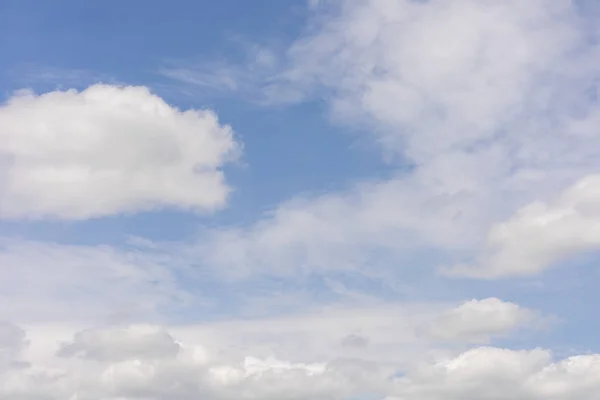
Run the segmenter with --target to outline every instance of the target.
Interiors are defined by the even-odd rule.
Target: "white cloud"
[[[517,351],[495,348],[476,348],[454,357],[424,366],[397,380],[393,395],[387,399],[454,400],[496,399],[500,400],[517,399],[529,400],[554,399],[559,400],[577,397],[594,398],[600,396],[600,385],[594,376],[600,372],[600,355],[576,356],[553,363],[550,352],[540,349],[525,351]]]
[[[394,179],[389,181],[364,183],[347,192],[292,200],[279,205],[273,212],[266,215],[254,225],[238,228],[212,230],[200,236],[194,245],[178,250],[183,254],[188,254],[190,259],[201,260],[226,276],[241,278],[254,274],[293,275],[317,271],[324,273],[342,270],[360,270],[377,275],[380,265],[374,262],[367,262],[372,254],[392,256],[384,263],[397,267],[410,261],[401,259],[406,256],[410,257],[410,250],[420,246],[438,246],[444,248],[464,249],[476,243],[479,237],[478,233],[485,225],[486,217],[480,209],[464,207],[475,202],[463,193],[440,193],[432,195],[423,192],[425,185],[401,179]]]
[[[0,321],[0,374],[7,368],[16,367],[20,356],[20,354],[27,344],[25,331],[19,327],[9,323]]]
[[[521,307],[515,303],[505,302],[496,298],[489,298],[481,300],[474,299],[442,313],[434,319],[420,327],[420,331],[430,338],[443,341],[453,341],[464,340],[471,343],[488,343],[495,337],[502,337],[513,331],[522,327],[533,327],[537,325],[541,326],[544,321],[540,314],[536,311]]]
[[[237,154],[239,148],[229,127],[220,125],[215,114],[208,110],[178,111],[143,87],[121,87],[106,85],[93,85],[82,91],[58,91],[37,95],[27,92],[17,94],[0,107],[0,161],[3,165],[3,172],[0,178],[0,218],[34,218],[86,219],[120,213],[144,211],[165,207],[172,207],[201,212],[217,209],[225,203],[229,189],[219,168]]]
[[[333,2],[335,11],[328,10],[332,17],[323,19],[316,33],[296,42],[289,52],[294,64],[288,76],[293,84],[317,83],[332,90],[334,108],[342,113],[340,118],[349,119],[353,115],[366,116],[385,129],[377,131],[386,147],[392,146],[422,164],[441,154],[464,150],[485,140],[494,141],[499,129],[512,127],[502,135],[519,136],[524,126],[513,126],[525,118],[540,118],[539,111],[554,106],[547,102],[566,81],[573,79],[568,74],[572,68],[580,68],[576,61],[591,61],[583,59],[569,60],[570,52],[582,44],[582,33],[577,25],[578,18],[570,1],[556,1],[551,4],[538,0],[525,3],[511,0],[499,3],[462,0],[452,2],[436,1],[345,1]],[[554,75],[554,81],[548,80],[548,74]]]
[[[0,325],[0,353],[6,356],[0,375],[0,397],[10,400],[22,398],[53,400],[64,399],[113,400],[141,398],[222,399],[246,398],[277,399],[325,399],[367,394],[380,398],[406,389],[390,379],[397,371],[413,371],[415,364],[448,356],[474,337],[501,335],[533,323],[534,312],[493,298],[470,302],[454,308],[444,304],[379,304],[363,307],[320,307],[293,315],[238,319],[170,327],[114,324],[106,326],[95,323],[106,307],[131,298],[151,308],[181,295],[170,273],[159,262],[171,259],[158,251],[155,256],[105,247],[76,247],[34,243],[8,242],[3,253],[3,280],[0,290],[6,297],[0,303],[9,305],[0,314],[25,321],[25,331],[10,324]],[[418,329],[424,326],[432,327],[427,335],[419,335]],[[348,345],[348,338],[362,338],[359,345]],[[95,327],[84,329],[86,317]],[[74,287],[78,297],[67,296]],[[22,266],[8,274],[11,265]],[[440,338],[439,329],[448,331]],[[65,290],[67,297],[56,296]]]
[[[317,363],[323,360],[342,359],[359,359],[363,361],[402,365],[420,357],[427,352],[432,342],[427,338],[419,337],[415,328],[434,318],[445,307],[441,304],[405,304],[399,303],[365,307],[331,306],[324,306],[291,314],[249,319],[233,319],[177,329],[173,327],[173,332],[184,342],[197,341],[210,348],[226,348],[230,352],[248,354],[264,359],[272,357],[304,363]],[[369,339],[365,346],[347,346],[347,338],[353,335]]]
[[[499,278],[513,276],[525,276],[539,273],[578,253],[600,249],[600,175],[589,175],[567,189],[551,202],[535,202],[520,209],[509,220],[493,225],[488,234],[484,250],[477,260],[475,265],[460,265],[447,270],[447,274],[480,278]]]
[[[97,329],[84,330],[75,334],[73,341],[62,344],[58,355],[64,357],[76,356],[99,361],[121,361],[129,359],[158,359],[175,357],[179,351],[180,347],[166,331],[149,326],[134,326],[130,327],[119,327],[101,330]]]
[[[173,327],[173,332],[184,342],[197,341],[211,348],[226,348],[263,358],[275,357],[307,363],[318,362],[322,360],[354,359],[402,369],[439,351],[461,348],[466,344],[492,343],[496,338],[510,337],[526,329],[540,329],[550,320],[537,311],[495,298],[479,300],[472,300],[456,306],[436,303],[385,303],[368,306],[331,306],[290,314],[258,318],[230,320],[177,329]]]
[[[134,340],[136,331],[141,335],[141,344],[130,343],[138,349],[123,356],[117,350],[123,350],[123,340],[104,329],[103,347],[115,358],[96,359],[55,357],[50,351],[45,358],[33,357],[26,351],[16,351],[33,365],[13,366],[0,372],[0,397],[9,400],[22,398],[37,399],[104,399],[109,400],[142,398],[163,399],[194,399],[200,397],[207,399],[315,399],[346,398],[365,395],[371,398],[414,400],[479,399],[507,400],[517,398],[525,400],[588,398],[596,398],[600,393],[597,375],[600,371],[600,356],[593,354],[554,361],[550,352],[542,349],[519,351],[489,347],[478,347],[456,354],[438,354],[401,369],[359,360],[323,359],[318,362],[298,362],[275,357],[257,357],[238,349],[235,357],[223,356],[218,348],[209,348],[195,341],[177,341],[180,351],[168,357],[138,357],[145,354],[155,354],[154,343],[144,340],[144,332],[132,329],[130,338]],[[43,338],[44,330],[31,329],[29,337],[32,344]],[[86,348],[90,350],[98,348],[93,344]],[[73,334],[65,330],[64,335]]]
[[[338,122],[349,125],[366,124],[387,155],[394,155],[413,164],[411,168],[400,168],[390,180],[358,184],[347,191],[285,202],[252,226],[220,231],[199,241],[198,254],[222,271],[241,277],[255,271],[276,274],[350,269],[377,274],[379,269],[396,270],[413,260],[412,251],[426,247],[436,248],[451,257],[474,253],[483,243],[488,228],[526,203],[551,197],[578,178],[600,169],[600,136],[596,134],[600,111],[597,103],[600,50],[593,40],[599,33],[591,30],[573,1],[452,1],[367,0],[359,1],[319,2],[317,15],[308,35],[294,43],[287,54],[289,65],[265,90],[292,90],[327,99]]]
[[[189,343],[198,341],[209,348],[226,348],[261,358],[275,357],[305,363],[318,362],[322,359],[357,358],[369,362],[380,362],[402,366],[423,356],[433,344],[451,348],[482,339],[505,335],[520,328],[536,327],[538,313],[495,299],[487,299],[466,304],[455,309],[449,304],[388,303],[374,300],[336,303],[318,302],[311,297],[299,310],[282,315],[279,311],[268,311],[270,304],[259,304],[268,310],[263,314],[199,325],[190,329],[172,327],[175,336],[147,325],[119,328],[122,322],[169,321],[168,311],[182,309],[193,312],[189,317],[204,315],[203,300],[200,287],[192,294],[187,288],[196,286],[203,278],[188,275],[184,269],[171,269],[177,262],[173,256],[159,251],[145,254],[133,249],[120,250],[106,246],[70,246],[31,242],[7,241],[0,253],[1,280],[0,287],[0,320],[6,319],[30,326],[68,325],[80,331],[71,339],[47,331],[36,333],[37,340],[53,340],[61,343],[55,352],[64,358],[116,362],[131,358],[149,360],[174,358],[179,354],[179,346],[174,337]],[[111,325],[105,328],[82,329],[84,325],[95,324],[103,320]],[[211,300],[237,301],[218,297]]]
[[[215,301],[222,302],[222,297],[207,298],[198,285],[206,284],[206,276],[197,276],[183,265],[177,249],[157,249],[147,253],[135,248],[120,249],[108,246],[73,246],[29,241],[5,240],[0,242],[0,318],[25,323],[66,323],[79,325],[104,320],[111,323],[165,320],[171,310],[215,310],[205,307]],[[300,347],[304,356],[327,353],[333,356],[357,354],[374,354],[378,357],[390,356],[389,349],[395,346],[404,354],[415,354],[424,349],[412,343],[419,340],[423,345],[440,339],[440,333],[430,332],[428,337],[417,337],[416,327],[429,326],[432,330],[446,330],[443,340],[449,343],[459,343],[473,340],[469,336],[502,334],[527,324],[535,323],[535,312],[495,299],[487,299],[466,304],[452,313],[445,304],[384,303],[376,298],[362,298],[318,301],[311,297],[301,296],[293,301],[302,303],[293,306],[294,313],[286,318],[276,306],[283,301],[269,290],[267,299],[254,298],[255,293],[251,291],[240,299],[248,309],[245,316],[261,322],[245,324],[238,321],[223,322],[207,331],[206,343],[216,337],[209,332],[220,331],[217,337],[221,343],[227,337],[232,345],[249,344],[254,354],[266,357],[270,356],[268,349],[277,345],[282,356],[292,358]],[[69,344],[65,343],[62,353],[91,358],[104,358],[103,342],[110,340],[114,345],[120,339],[123,354],[136,349],[131,343],[133,336],[144,345],[141,338],[169,353],[169,337],[142,326],[137,330],[83,331]],[[363,345],[349,345],[348,337],[361,337]],[[247,290],[245,282],[237,282],[227,289]],[[263,337],[278,337],[278,343],[273,345]],[[90,352],[81,349],[83,345],[96,348]],[[262,310],[258,313],[252,311],[257,307]],[[239,298],[224,301],[238,302]],[[477,322],[477,316],[485,317]]]
[[[264,357],[244,353],[247,348],[237,348],[226,340],[203,344],[203,330],[198,327],[174,327],[168,332],[162,328],[147,326],[121,326],[89,329],[73,334],[73,330],[66,328],[57,335],[56,330],[40,326],[28,328],[31,349],[21,349],[22,357],[33,363],[30,368],[14,368],[0,373],[0,397],[12,400],[26,396],[33,399],[49,399],[70,398],[77,394],[77,398],[94,399],[148,398],[161,399],[173,398],[194,399],[198,397],[213,399],[253,398],[326,399],[332,396],[345,397],[354,391],[368,388],[368,381],[382,372],[365,369],[360,362],[345,361],[332,366],[329,361],[317,362],[288,361],[272,355]],[[77,344],[77,352],[64,353],[64,343]],[[215,337],[228,332],[215,325]],[[53,343],[47,337],[62,338]],[[177,352],[162,351],[177,347]],[[256,329],[261,324],[257,320]],[[161,340],[156,340],[158,332]]]

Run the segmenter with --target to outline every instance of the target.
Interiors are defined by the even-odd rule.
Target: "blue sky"
[[[0,369],[0,397],[103,399],[238,398],[240,392],[254,399],[481,399],[500,380],[509,380],[514,388],[501,399],[596,398],[600,388],[593,378],[600,368],[596,318],[600,211],[598,145],[600,54],[597,6],[588,1],[524,2],[373,0],[272,1],[59,1],[7,0],[0,5],[0,298]],[[98,370],[113,380],[93,383]],[[43,385],[32,378],[36,367],[45,379]],[[13,368],[16,361],[29,363],[26,369]],[[62,371],[64,379],[52,375],[53,368]],[[138,372],[133,382],[128,367]]]

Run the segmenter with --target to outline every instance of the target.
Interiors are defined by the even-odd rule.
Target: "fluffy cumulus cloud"
[[[137,359],[175,357],[180,350],[166,331],[143,325],[125,329],[85,329],[91,324],[121,324],[128,321],[143,321],[170,320],[169,314],[180,312],[200,318],[203,313],[216,311],[204,300],[205,276],[198,277],[183,270],[172,269],[176,259],[165,254],[141,253],[135,249],[117,249],[106,246],[101,247],[71,246],[44,243],[8,241],[0,253],[1,279],[0,284],[0,316],[25,326],[41,324],[50,328],[32,333],[37,337],[36,348],[61,342],[56,351],[58,356],[98,362],[132,357]],[[450,346],[484,342],[525,329],[537,328],[543,318],[538,312],[493,298],[469,301],[462,304],[397,302],[387,303],[379,301],[368,303],[361,301],[336,303],[325,306],[311,298],[299,297],[304,306],[288,315],[266,310],[282,300],[270,291],[268,299],[245,298],[248,320],[224,320],[190,330],[182,328],[175,331],[186,342],[198,340],[208,348],[235,347],[241,354],[265,358],[272,357],[305,362],[319,362],[341,358],[355,358],[374,363],[406,365],[426,353],[432,343]],[[51,332],[56,325],[73,327],[81,330],[71,338],[58,338]],[[12,348],[17,348],[15,340],[22,337],[14,328],[6,328],[2,336]],[[227,294],[211,298],[221,303],[231,301]],[[244,283],[232,287],[237,290],[246,290]],[[40,343],[40,338],[46,338],[47,342]]]
[[[325,364],[284,362],[273,358],[262,359],[251,357],[223,360],[201,346],[192,343],[180,344],[166,333],[159,334],[161,343],[179,351],[156,352],[156,338],[148,340],[149,333],[136,329],[121,327],[115,333],[105,329],[101,332],[87,331],[86,335],[95,336],[93,340],[81,340],[82,333],[77,333],[74,342],[84,354],[103,354],[100,358],[65,353],[60,349],[58,358],[50,353],[43,359],[39,357],[35,367],[16,367],[0,373],[0,397],[7,399],[33,398],[54,399],[74,398],[92,399],[166,399],[175,397],[183,399],[285,398],[293,399],[338,397],[350,393],[353,386],[347,377],[328,369]],[[125,335],[129,341],[129,346],[123,346]],[[136,347],[132,352],[128,347]]]
[[[261,399],[315,399],[346,398],[359,395],[383,397],[405,391],[421,391],[422,382],[442,365],[461,362],[451,360],[474,356],[461,355],[462,344],[470,341],[470,337],[506,333],[530,322],[535,312],[495,299],[472,300],[456,307],[440,304],[401,304],[356,308],[341,307],[316,310],[295,315],[210,322],[195,325],[103,324],[81,329],[81,319],[75,324],[28,324],[23,328],[7,323],[0,324],[0,347],[2,358],[0,373],[0,398],[61,399],[65,398],[102,399],[183,398],[232,399],[236,398]],[[499,354],[497,362],[500,368],[516,357],[509,351],[480,349],[482,353]],[[551,359],[545,351],[540,366],[551,365]],[[488,375],[480,374],[481,386],[487,385]],[[418,334],[424,325],[429,327],[427,335]],[[438,333],[441,329],[447,329],[442,338]]]
[[[183,399],[308,399],[354,398],[361,396],[403,400],[482,399],[564,400],[576,397],[595,398],[600,395],[597,375],[600,371],[600,356],[594,354],[555,361],[549,351],[538,349],[516,351],[490,347],[479,347],[446,355],[438,354],[407,369],[374,368],[372,364],[350,359],[341,359],[318,362],[302,362],[284,361],[271,357],[234,356],[226,357],[214,348],[207,348],[196,341],[180,342],[161,328],[115,327],[85,333],[94,340],[81,340],[81,333],[76,333],[72,343],[77,343],[82,353],[66,355],[49,351],[42,355],[22,350],[20,341],[14,344],[14,359],[36,359],[36,365],[16,365],[0,371],[0,396],[9,400],[26,398],[39,399],[169,399],[175,397]],[[178,351],[156,352],[155,339],[148,340],[148,336],[159,335],[161,344]],[[101,358],[87,357],[82,354],[103,354]],[[74,332],[64,331],[66,337]],[[31,345],[37,337],[31,336]]]
[[[0,397],[8,399],[80,399],[99,400],[195,398],[218,399],[319,399],[392,396],[405,399],[444,398],[444,393],[455,393],[456,398],[476,398],[507,378],[515,388],[513,393],[527,393],[526,399],[537,399],[545,393],[555,393],[558,400],[577,394],[594,396],[598,389],[592,379],[595,355],[555,362],[547,351],[517,352],[492,348],[475,348],[463,353],[464,345],[482,343],[535,325],[541,316],[539,312],[493,298],[468,301],[458,305],[411,302],[365,306],[320,307],[293,315],[244,318],[187,325],[162,326],[118,321],[97,322],[110,305],[132,297],[151,307],[182,295],[173,288],[173,278],[156,259],[123,250],[12,242],[6,245],[3,265],[21,265],[23,269],[1,287],[6,307],[1,314],[25,321],[21,327],[8,323],[0,323]],[[43,275],[46,266],[56,273]],[[58,297],[56,291],[64,291],[64,298]],[[68,303],[76,299],[79,306]]]
[[[12,260],[27,267],[23,274],[43,276],[44,264],[37,259],[36,252],[53,259],[52,269],[59,272],[46,285],[36,284],[37,296],[32,292],[21,294],[8,291],[11,286],[26,287],[16,281],[2,286],[3,303],[16,306],[12,314],[3,309],[2,314],[25,321],[21,327],[3,321],[0,326],[0,397],[8,399],[153,399],[184,398],[231,399],[235,398],[262,399],[315,399],[346,398],[358,395],[383,396],[396,393],[403,386],[393,380],[398,373],[405,374],[421,362],[433,363],[459,353],[464,344],[478,341],[483,336],[504,335],[530,325],[539,315],[534,311],[495,299],[474,300],[459,305],[402,303],[355,307],[341,306],[316,309],[291,315],[248,318],[184,325],[161,326],[146,324],[129,324],[117,321],[98,322],[107,303],[128,298],[123,291],[143,302],[166,301],[161,297],[171,294],[172,276],[151,271],[156,265],[112,249],[84,249],[28,243],[12,247]],[[90,296],[73,295],[68,291],[73,285],[80,292],[90,292]],[[61,302],[49,288],[67,292]],[[81,307],[68,304],[76,298]]]
[[[17,93],[0,107],[0,161],[3,173],[0,177],[0,217],[5,219],[28,218],[83,219],[169,207],[204,212],[224,206],[229,190],[220,167],[235,156],[239,149],[230,127],[221,125],[213,112],[208,110],[193,110],[181,111],[169,105],[144,87],[122,87],[97,84],[79,92],[75,90],[57,91],[37,95],[30,92]]]

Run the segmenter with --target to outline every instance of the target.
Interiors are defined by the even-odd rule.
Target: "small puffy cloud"
[[[204,212],[219,208],[225,203],[229,189],[225,182],[221,167],[239,152],[231,127],[220,124],[215,114],[209,110],[177,110],[144,87],[125,87],[96,84],[80,92],[74,90],[49,92],[39,95],[28,92],[18,93],[0,107],[0,161],[2,173],[0,177],[0,218],[9,219],[30,218],[83,219],[169,207]]]
[[[431,339],[450,342],[457,341],[463,341],[471,343],[488,343],[493,337],[504,336],[518,328],[535,326],[542,322],[540,314],[536,311],[521,307],[515,303],[505,302],[496,298],[489,298],[480,300],[473,299],[454,308],[443,312],[431,321],[419,327],[420,332]]]
[[[444,272],[451,275],[490,279],[517,276],[525,276],[537,274],[578,253],[600,249],[600,175],[591,175],[582,179],[564,191],[551,202],[535,202],[520,209],[508,220],[495,225],[490,229],[483,252],[473,265],[458,265]]]

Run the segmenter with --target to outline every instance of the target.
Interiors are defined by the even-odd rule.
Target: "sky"
[[[164,400],[168,399],[249,400],[535,400],[600,399],[599,293],[600,211],[600,7],[593,0],[368,0],[74,1],[3,0],[0,7],[0,398],[10,400]]]

